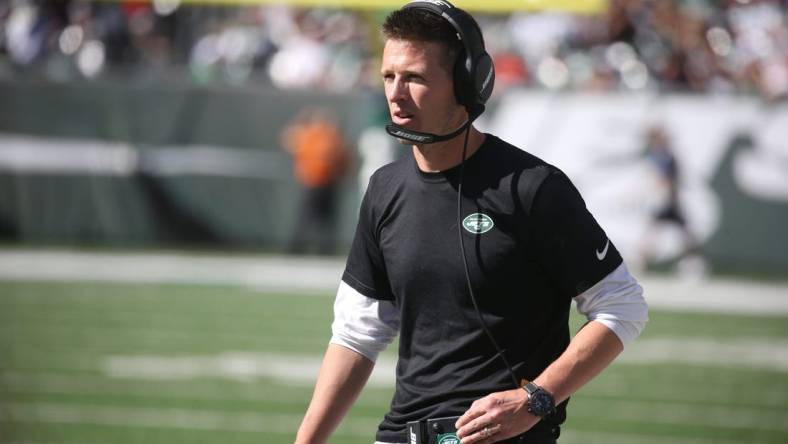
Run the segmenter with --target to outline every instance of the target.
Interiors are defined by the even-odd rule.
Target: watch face
[[[549,414],[553,409],[553,401],[551,396],[543,391],[537,391],[530,396],[529,403],[529,407],[533,414],[539,416],[543,416]]]

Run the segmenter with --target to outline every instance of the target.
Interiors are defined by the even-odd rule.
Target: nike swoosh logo
[[[608,239],[605,246],[604,247],[601,251],[596,251],[596,255],[599,261],[601,261],[606,257],[610,243],[609,239]]]

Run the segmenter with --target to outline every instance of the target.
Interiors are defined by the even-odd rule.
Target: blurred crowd
[[[133,82],[166,81],[236,85],[268,83],[284,89],[343,91],[378,85],[377,60],[381,47],[378,25],[387,11],[359,11],[336,9],[302,9],[285,6],[227,6],[184,4],[179,0],[96,2],[81,0],[9,0],[0,2],[0,79],[27,78],[61,81],[116,78]],[[513,86],[559,90],[629,90],[756,94],[767,100],[788,98],[788,0],[610,0],[607,11],[597,15],[581,15],[546,11],[490,15],[477,13],[497,68],[497,92]]]

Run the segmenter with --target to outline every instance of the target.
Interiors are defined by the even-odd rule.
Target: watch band
[[[543,390],[542,388],[534,383],[529,381],[521,387],[530,395],[531,395],[537,391],[539,390]]]

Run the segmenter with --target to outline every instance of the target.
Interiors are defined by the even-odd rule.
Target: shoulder
[[[485,141],[488,145],[485,168],[489,168],[496,174],[502,177],[511,177],[518,182],[518,187],[532,188],[537,187],[549,176],[555,174],[564,175],[557,167],[530,153],[526,150],[511,144],[493,135],[487,135],[489,140]]]
[[[533,194],[529,213],[537,219],[545,222],[554,229],[558,229],[557,221],[568,220],[572,223],[592,217],[587,208],[586,203],[580,192],[567,175],[557,167],[550,167]]]
[[[402,158],[378,168],[370,177],[369,182],[363,197],[362,204],[362,212],[366,211],[370,214],[376,217],[380,217],[391,204],[403,193],[407,183],[413,174],[412,167],[413,169],[412,160],[407,156],[403,156]]]
[[[576,199],[583,203],[582,196],[569,177],[563,171],[556,167],[550,166],[539,189],[538,198],[542,200],[548,200],[560,202],[569,199]]]
[[[491,134],[486,134],[487,138],[485,142],[489,147],[489,151],[496,163],[501,164],[502,161],[511,168],[526,169],[541,166],[553,167],[540,158],[530,153],[525,149],[518,147]]]
[[[395,161],[380,167],[370,176],[368,193],[385,193],[386,190],[390,190],[398,184],[407,180],[409,170],[412,166],[411,163],[412,159],[407,156],[403,156]]]
[[[519,201],[522,209],[529,213],[533,202],[537,195],[545,194],[542,189],[549,188],[551,193],[572,188],[571,183],[564,173],[557,167],[530,153],[495,136],[488,135],[488,148],[486,152],[482,175],[499,178],[503,189],[509,189],[516,192]]]

